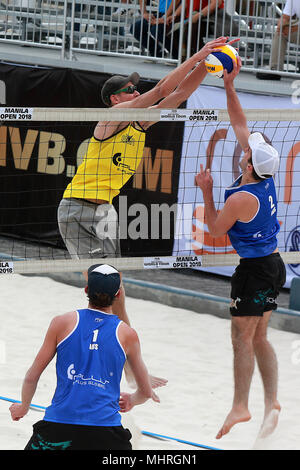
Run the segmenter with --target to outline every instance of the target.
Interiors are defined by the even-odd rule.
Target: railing
[[[300,30],[294,33],[292,31],[293,26],[298,24],[299,19],[291,18],[290,23],[285,30],[281,25],[276,33],[277,28],[286,0],[281,1],[263,0],[248,0],[244,8],[240,7],[236,9],[238,1],[231,1],[232,7],[231,11],[232,15],[232,21],[239,25],[238,35],[241,39],[239,48],[239,52],[243,62],[243,70],[256,71],[260,71],[272,64],[274,73],[280,70],[280,75],[295,75],[299,73],[300,57],[299,51],[300,37]],[[280,63],[280,54],[283,53],[282,63]],[[278,38],[277,45],[275,41],[276,37]],[[293,0],[296,4],[299,0]]]
[[[281,16],[285,1],[257,0],[225,0],[224,8],[213,11],[205,17],[201,14],[197,20],[193,7],[198,1],[198,13],[204,5],[204,0],[181,0],[181,13],[174,16],[180,0],[172,0],[168,20],[159,18],[159,0],[147,0],[146,13],[157,18],[151,23],[142,21],[141,9],[138,0],[121,0],[117,2],[105,0],[74,0],[70,1],[50,0],[9,0],[0,2],[0,42],[56,49],[59,50],[62,58],[72,60],[80,60],[80,55],[85,53],[121,57],[132,57],[173,64],[179,63],[201,47],[206,41],[221,35],[241,38],[238,46],[244,69],[250,71],[260,71],[269,66],[273,43],[273,62],[277,58],[273,73],[293,76],[298,75],[300,58],[299,51],[299,30],[295,32],[293,27],[299,22],[295,18],[286,29],[280,28],[277,34],[276,30],[278,21]],[[274,37],[279,34],[278,49],[274,54]],[[284,65],[278,62],[283,51]],[[213,0],[207,0],[209,5]]]

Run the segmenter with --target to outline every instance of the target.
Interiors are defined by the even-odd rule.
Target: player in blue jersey
[[[41,374],[56,354],[57,386],[50,406],[46,408],[44,419],[34,424],[32,437],[26,446],[25,450],[131,450],[131,432],[122,426],[120,411],[125,412],[151,398],[158,403],[160,398],[152,391],[149,376],[141,355],[139,340],[136,332],[113,313],[112,306],[114,300],[119,294],[121,281],[119,272],[109,265],[92,265],[88,272],[88,282],[86,290],[89,299],[88,308],[75,311],[58,316],[53,319],[46,334],[43,344],[32,365],[26,374],[23,384],[21,404],[13,404],[10,408],[12,419],[17,421],[27,414]],[[134,393],[120,393],[120,385],[124,363],[127,358],[135,378],[137,389]]]
[[[267,143],[262,134],[257,132],[250,134],[246,118],[239,101],[233,82],[241,67],[240,60],[231,74],[224,72],[224,83],[227,99],[227,105],[231,123],[237,139],[244,152],[240,165],[242,172],[238,179],[225,192],[225,202],[222,210],[218,213],[215,208],[213,197],[213,181],[209,169],[201,169],[194,182],[202,189],[205,208],[205,216],[210,234],[215,237],[228,233],[232,246],[242,258],[231,279],[231,295],[232,301],[230,309],[232,321],[232,340],[234,356],[234,396],[232,408],[218,434],[218,439],[229,432],[232,426],[240,422],[248,421],[251,417],[248,406],[249,391],[256,358],[263,382],[265,398],[265,414],[259,437],[264,437],[276,428],[280,407],[277,397],[277,386],[278,376],[276,354],[267,339],[267,327],[272,311],[277,308],[276,301],[279,291],[285,282],[285,267],[277,248],[277,235],[279,228],[277,217],[277,200],[273,177],[279,166],[279,158],[277,150]]]

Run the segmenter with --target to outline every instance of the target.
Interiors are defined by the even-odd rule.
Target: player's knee
[[[231,336],[233,347],[238,347],[242,345],[247,345],[251,346],[253,342],[253,339],[255,335],[255,332],[253,328],[247,327],[244,324],[244,322],[239,322],[237,321],[233,323],[232,328],[232,332]]]
[[[258,348],[268,343],[266,332],[267,331],[257,331],[254,336],[253,341],[254,348]]]

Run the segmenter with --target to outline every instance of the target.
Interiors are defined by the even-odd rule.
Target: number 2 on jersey
[[[273,198],[270,194],[269,196],[269,200],[271,209],[271,216],[276,212],[276,208],[274,202],[273,203]]]

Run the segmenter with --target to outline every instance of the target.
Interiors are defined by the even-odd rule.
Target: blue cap
[[[109,265],[105,264],[96,264],[91,266],[88,270],[88,292],[90,296],[97,294],[107,294],[113,297],[116,295],[120,288],[121,280],[119,272],[113,267]]]

